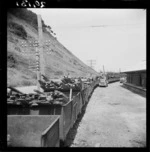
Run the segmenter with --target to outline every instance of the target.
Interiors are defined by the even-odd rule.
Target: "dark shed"
[[[144,61],[140,63],[135,66],[134,67],[124,71],[125,72],[122,72],[127,74],[127,80],[126,78],[127,82],[125,82],[135,86],[141,87],[145,89],[146,89],[146,61]]]

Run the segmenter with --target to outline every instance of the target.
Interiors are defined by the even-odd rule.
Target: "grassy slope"
[[[21,42],[24,41],[28,42],[33,40],[37,40],[38,39],[38,35],[37,31],[32,25],[28,23],[24,20],[20,19],[9,13],[8,12],[7,41],[7,51],[8,56],[7,60],[8,74],[8,85],[15,86],[33,85],[36,84],[36,72],[33,72],[35,71],[28,69],[29,65],[35,65],[35,53],[34,55],[35,50],[34,48],[30,48],[26,49],[21,47]],[[64,75],[68,73],[72,76],[89,76],[89,72],[90,73],[96,74],[96,72],[87,66],[80,60],[69,51],[59,42],[49,33],[44,32],[46,33],[43,33],[43,40],[51,40],[49,41],[53,44],[51,47],[55,52],[51,54],[47,54],[46,52],[46,48],[44,46],[44,53],[45,63],[46,67],[45,68],[46,76],[50,78],[62,77]],[[23,51],[29,51],[33,53],[23,53]]]

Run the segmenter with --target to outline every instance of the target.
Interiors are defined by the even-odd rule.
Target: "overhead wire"
[[[102,28],[108,27],[115,26],[113,27],[118,26],[135,26],[139,25],[137,26],[142,25],[144,24],[117,24],[119,25],[115,24],[117,25],[113,24],[115,25],[111,24],[103,24],[101,25],[96,25],[82,26],[67,26],[69,27],[65,26],[61,26],[63,27],[57,26],[59,27],[55,26],[55,28],[91,28],[104,27]]]

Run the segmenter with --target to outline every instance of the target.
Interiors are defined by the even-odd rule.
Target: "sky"
[[[36,8],[32,9],[28,9],[38,14],[40,14],[46,25],[49,25],[56,34],[57,40],[61,43],[70,51],[82,61],[89,66],[89,60],[95,60],[94,69],[98,72],[103,69],[103,64],[106,72],[108,71],[119,72],[119,68],[122,71],[146,59],[146,10],[140,9],[61,9],[55,9],[51,8],[39,9]]]

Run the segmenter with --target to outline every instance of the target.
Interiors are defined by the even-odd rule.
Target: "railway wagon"
[[[112,83],[115,82],[120,81],[120,78],[119,77],[116,77],[108,79],[108,83]]]
[[[39,134],[39,137],[38,137],[41,142],[41,144],[35,144],[29,145],[35,147],[38,145],[40,147],[55,147],[59,146],[58,141],[58,140],[53,141],[53,139],[51,138],[44,137],[44,133],[48,136],[47,134],[53,134],[52,132],[54,132],[54,134],[59,135],[59,141],[65,142],[66,137],[69,131],[73,126],[77,119],[79,114],[83,112],[82,111],[83,107],[87,104],[92,93],[95,87],[98,85],[99,81],[100,80],[94,80],[90,85],[79,92],[78,92],[76,96],[69,101],[69,102],[64,105],[51,105],[49,106],[45,104],[38,106],[34,107],[30,110],[30,114],[28,115],[27,116],[25,112],[26,117],[30,117],[31,116],[35,117],[37,116],[41,116],[41,115],[45,117],[49,116],[51,117],[55,116],[59,116],[59,121],[58,120],[56,126],[55,123],[52,123],[51,127],[50,126],[49,129],[50,131],[44,131],[42,130],[44,132],[43,134]],[[22,135],[21,141],[23,142],[27,141],[27,138],[23,138],[23,136],[26,136],[27,134],[23,134],[25,135]],[[41,130],[43,128],[41,126],[41,129],[39,124],[37,130]],[[57,129],[54,129],[54,131],[51,131],[50,127],[54,128],[56,127]],[[30,122],[29,118],[27,121],[26,119],[26,123],[28,123]],[[29,130],[26,132],[30,133],[31,131]],[[58,122],[59,122],[59,130],[58,127]],[[58,133],[56,133],[55,130],[57,130]],[[10,113],[10,116],[7,117],[12,117]],[[28,136],[29,138],[30,134],[28,134]],[[54,110],[50,110],[50,108],[52,109]],[[16,115],[16,117],[18,116],[20,115]],[[14,122],[18,120],[16,118],[16,120]],[[25,130],[28,128],[24,128]],[[35,128],[30,127],[33,129]],[[17,130],[17,129],[18,128],[14,129]],[[28,143],[27,146],[29,146]],[[46,111],[44,110],[47,109]],[[52,112],[47,112],[50,111]],[[39,120],[40,122],[40,117]]]
[[[7,146],[10,147],[59,147],[59,117],[61,116],[39,115],[8,115],[7,118]]]

